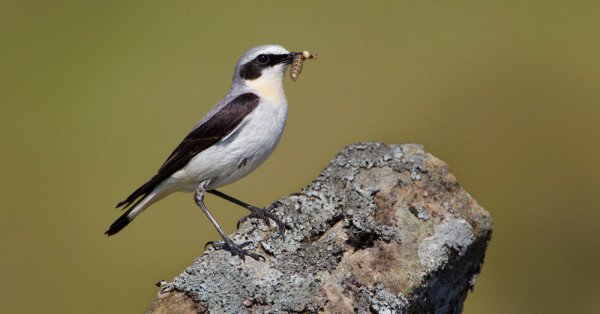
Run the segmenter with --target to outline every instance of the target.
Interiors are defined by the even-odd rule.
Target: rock
[[[425,152],[421,146],[412,144],[386,145],[379,143],[357,143],[344,148],[315,180],[300,192],[281,199],[273,212],[292,228],[286,231],[285,242],[276,230],[267,228],[262,220],[248,220],[231,237],[237,243],[252,241],[251,251],[264,255],[264,262],[248,258],[243,263],[226,251],[210,249],[170,283],[163,284],[158,298],[149,309],[149,313],[174,313],[177,308],[200,312],[266,312],[395,313],[432,312],[455,313],[462,311],[462,305],[482,266],[485,250],[491,237],[493,223],[490,214],[462,189],[444,162]],[[168,303],[177,303],[167,309]]]

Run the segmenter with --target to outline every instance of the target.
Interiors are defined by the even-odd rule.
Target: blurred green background
[[[297,83],[286,78],[289,114],[287,127],[278,149],[265,164],[248,177],[221,190],[258,206],[297,191],[313,180],[342,146],[359,141],[424,144],[427,151],[447,162],[464,188],[492,213],[495,227],[483,270],[465,304],[465,313],[598,313],[600,288],[600,213],[598,204],[600,167],[600,1],[471,1],[319,2],[305,1],[283,2],[118,1],[0,1],[0,6],[0,209],[0,313],[140,313],[154,300],[158,289],[153,284],[162,279],[170,281],[203,252],[204,243],[219,237],[188,194],[175,194],[153,206],[122,232],[110,239],[102,234],[121,213],[113,207],[153,174],[188,131],[228,90],[235,63],[244,51],[259,44],[278,43],[293,51],[309,50],[318,53],[319,60],[307,62]],[[209,195],[206,203],[229,233],[245,210]]]

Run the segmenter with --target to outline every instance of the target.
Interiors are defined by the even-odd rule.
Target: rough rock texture
[[[157,299],[149,309],[151,313],[191,312],[293,312],[366,313],[461,312],[463,303],[481,268],[486,247],[491,237],[493,223],[489,213],[463,190],[444,162],[425,152],[421,146],[412,144],[386,145],[379,143],[358,143],[344,148],[330,163],[317,179],[299,193],[281,199],[273,212],[292,228],[286,232],[285,242],[276,230],[270,229],[260,220],[248,220],[231,238],[238,243],[251,240],[254,244],[253,251],[263,255],[267,261],[261,262],[247,258],[245,263],[227,252],[210,249],[170,283],[164,283]]]

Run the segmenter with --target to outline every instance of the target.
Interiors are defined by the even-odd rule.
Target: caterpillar
[[[303,61],[307,59],[316,59],[318,55],[314,54],[313,54],[308,51],[304,51],[300,54],[297,54],[293,59],[290,71],[290,76],[293,81],[296,81],[297,77],[298,77],[302,70],[303,65]]]

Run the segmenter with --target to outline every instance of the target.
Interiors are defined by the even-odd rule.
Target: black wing
[[[181,169],[195,156],[199,153],[217,142],[232,132],[241,122],[246,116],[256,108],[259,102],[259,98],[256,94],[250,93],[246,93],[238,96],[222,108],[204,123],[199,126],[188,134],[167,159],[154,176],[123,201],[117,204],[117,208],[123,206],[124,209],[132,205],[134,207],[146,197],[157,185],[177,171]]]

